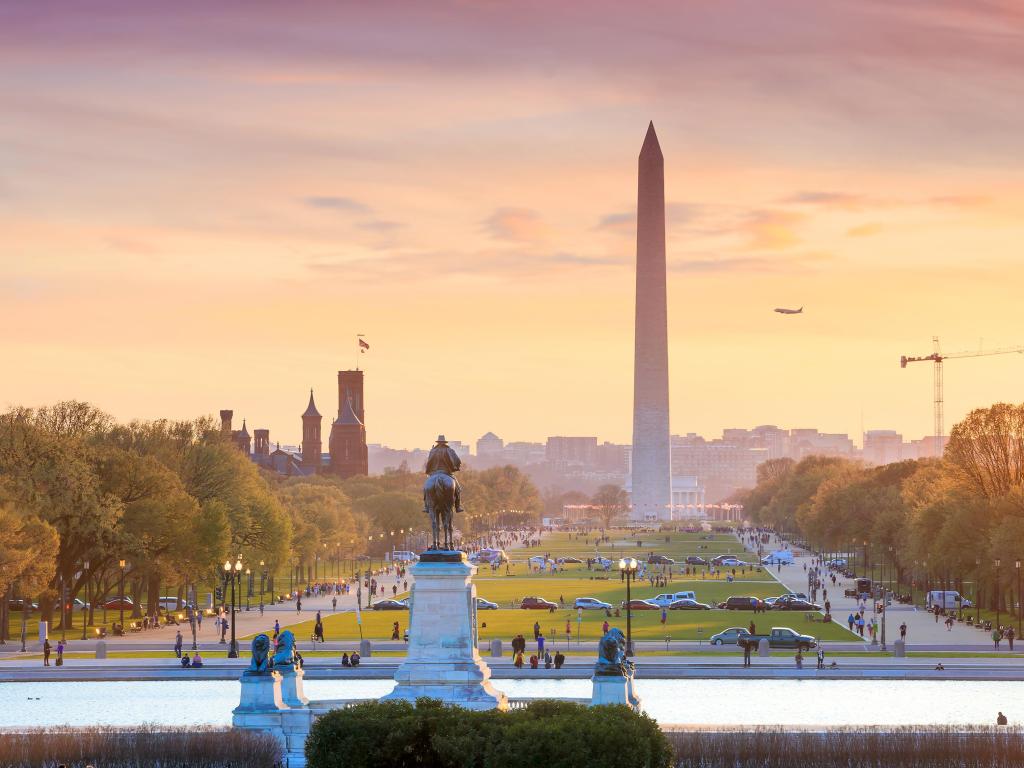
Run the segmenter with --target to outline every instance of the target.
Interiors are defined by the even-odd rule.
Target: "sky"
[[[310,387],[326,417],[337,411],[335,371],[358,364],[366,370],[367,440],[399,447],[427,446],[438,432],[470,442],[490,430],[511,441],[584,434],[616,442],[631,440],[636,160],[649,121],[653,120],[665,155],[672,432],[718,435],[723,428],[771,423],[840,433],[891,427],[915,439],[932,431],[930,363],[899,367],[899,356],[930,354],[934,335],[948,352],[1024,345],[1020,292],[1024,269],[1024,6],[1016,0],[738,0],[654,2],[447,0],[424,2],[180,2],[0,0],[0,356],[0,406],[86,399],[121,419],[188,418],[227,408],[284,443],[296,443]],[[976,406],[1021,399],[1022,355],[953,359],[946,364],[946,425]],[[371,352],[356,356],[355,334],[364,333]],[[802,316],[775,315],[779,306],[806,307]]]

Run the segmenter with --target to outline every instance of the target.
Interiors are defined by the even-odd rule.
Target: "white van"
[[[661,594],[650,600],[661,608],[668,608],[674,602],[681,599],[688,599],[696,601],[695,591],[681,591],[674,593],[667,593]]]
[[[962,597],[958,591],[946,591],[936,590],[927,592],[926,601],[927,608],[931,609],[937,606],[942,609],[947,610],[951,610],[959,608],[970,608],[974,605],[969,599]]]
[[[404,551],[394,550],[388,554],[391,562],[398,563],[406,563],[418,561],[418,556],[414,553],[410,551]]]

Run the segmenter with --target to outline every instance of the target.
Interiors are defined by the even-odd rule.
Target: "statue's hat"
[[[448,442],[443,434],[439,434],[437,438],[436,442],[440,444],[445,444]]]

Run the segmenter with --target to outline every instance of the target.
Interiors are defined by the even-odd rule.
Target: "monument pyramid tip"
[[[651,119],[641,150],[641,156],[649,152],[654,153],[661,154],[660,145],[652,120]]]

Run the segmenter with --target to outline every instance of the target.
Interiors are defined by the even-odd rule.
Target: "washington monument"
[[[632,507],[631,520],[669,519],[671,515],[671,480],[668,361],[664,178],[664,160],[652,121],[649,127],[639,155],[638,178],[636,289],[634,384],[634,408],[631,485]]]

